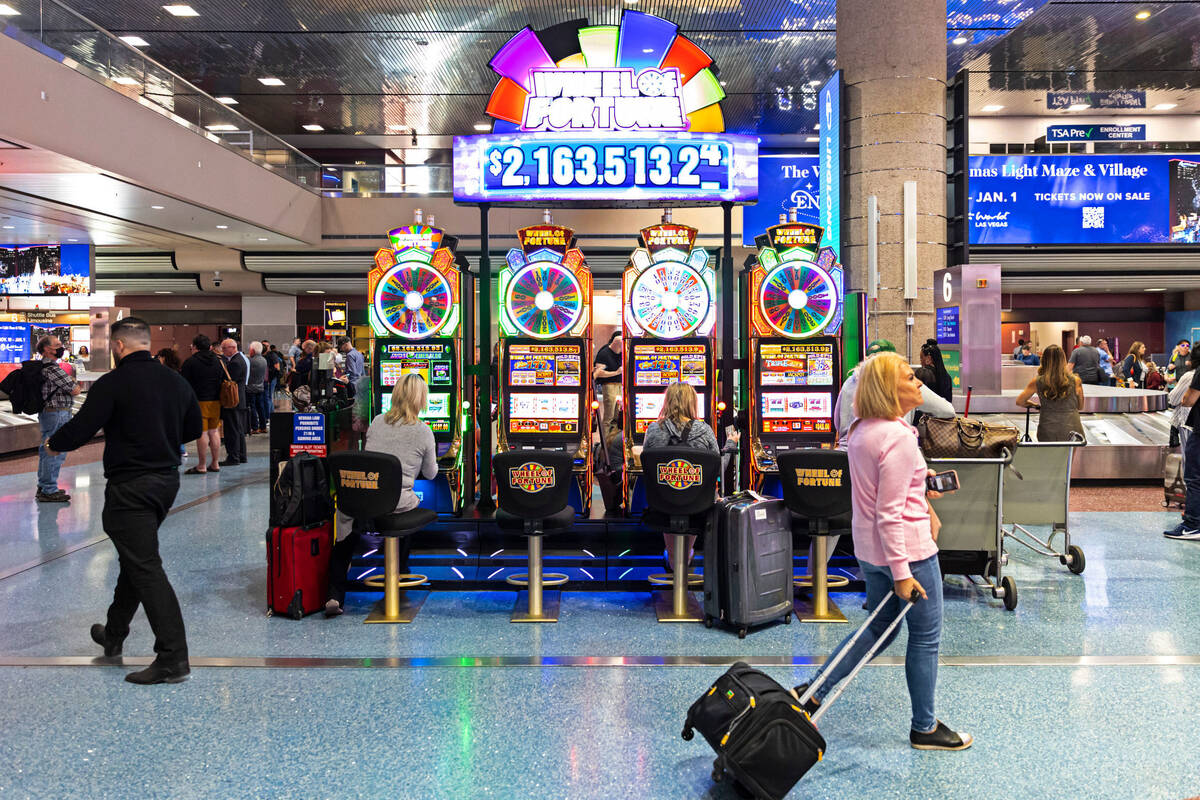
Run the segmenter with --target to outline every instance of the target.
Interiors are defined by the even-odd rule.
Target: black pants
[[[106,635],[111,640],[122,640],[128,635],[130,623],[140,604],[144,608],[155,637],[156,661],[172,665],[188,659],[185,630],[178,600],[163,568],[158,546],[158,529],[175,499],[179,486],[179,474],[173,471],[146,473],[119,482],[107,484],[102,518],[104,530],[117,549],[120,571],[106,623]]]
[[[329,582],[329,599],[333,599],[343,605],[348,582],[348,573],[353,557],[362,543],[362,537],[359,532],[353,531],[335,545],[331,554]],[[409,568],[408,561],[410,537],[401,537],[399,544],[399,574],[406,574]]]
[[[231,409],[221,409],[221,416],[227,457],[232,460],[245,461],[247,457],[245,440],[247,417],[247,408],[233,408]]]

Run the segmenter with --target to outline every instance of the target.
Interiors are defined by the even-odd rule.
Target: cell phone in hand
[[[960,487],[956,470],[950,470],[927,477],[927,490],[934,492],[945,493],[955,491]]]

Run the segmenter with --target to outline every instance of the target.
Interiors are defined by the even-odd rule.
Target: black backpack
[[[21,362],[21,368],[12,372],[0,383],[0,391],[4,391],[12,402],[12,413],[39,414],[44,408],[43,388],[45,380],[44,369],[51,364],[39,359]]]
[[[279,527],[311,527],[329,520],[332,515],[332,506],[327,478],[323,462],[319,458],[307,453],[302,453],[283,463],[271,494],[271,525]]]

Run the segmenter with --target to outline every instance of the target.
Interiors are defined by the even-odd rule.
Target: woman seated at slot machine
[[[421,375],[409,374],[402,377],[392,389],[390,410],[375,417],[367,430],[365,450],[393,454],[400,460],[402,471],[402,490],[395,512],[411,511],[421,504],[413,489],[416,478],[433,479],[438,473],[436,444],[432,430],[419,417],[427,409],[428,389]],[[360,532],[353,530],[349,520],[339,515],[338,528],[339,539],[333,550],[330,567],[330,595],[325,608],[326,617],[342,614],[349,566],[360,541]],[[401,539],[401,564],[407,561],[408,536]]]
[[[670,385],[665,392],[663,406],[657,420],[647,427],[642,450],[669,447],[684,447],[709,451],[716,454],[736,452],[740,434],[735,432],[728,437],[724,449],[719,447],[715,434],[708,424],[698,417],[698,397],[694,388],[689,384],[677,382]],[[673,563],[673,536],[664,534],[667,553],[665,557],[668,571]],[[695,536],[687,536],[689,565],[691,561]]]

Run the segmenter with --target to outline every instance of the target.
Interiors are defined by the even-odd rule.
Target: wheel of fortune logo
[[[703,474],[701,466],[692,463],[682,459],[675,459],[664,464],[659,464],[657,468],[657,482],[677,490],[683,490],[701,483]]]
[[[554,469],[533,462],[526,463],[510,469],[510,482],[513,487],[532,494],[554,485],[555,479]]]

